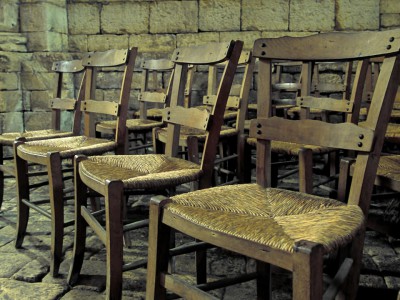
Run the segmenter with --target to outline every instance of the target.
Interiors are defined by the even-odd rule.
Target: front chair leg
[[[75,223],[74,244],[72,256],[72,260],[69,272],[68,279],[68,284],[73,285],[78,281],[79,275],[83,264],[84,258],[86,235],[86,230],[87,224],[81,213],[81,208],[87,206],[87,189],[85,185],[82,181],[79,175],[79,163],[87,158],[81,155],[75,157],[74,162],[74,176],[75,198]]]
[[[169,255],[169,247],[171,228],[162,224],[161,213],[162,208],[168,200],[161,196],[162,197],[152,197],[150,204],[150,216],[149,233],[148,256],[147,274],[146,297],[147,300],[166,300],[166,288],[161,284],[161,279],[168,269]]]
[[[122,290],[122,278],[123,256],[123,217],[124,187],[122,181],[112,181],[107,183],[107,193],[105,196],[106,222],[106,239],[107,261],[107,278],[106,289],[107,299],[120,299]]]
[[[26,232],[29,216],[29,207],[21,201],[24,200],[29,201],[29,187],[28,166],[27,162],[18,156],[17,151],[18,146],[24,143],[25,139],[19,139],[14,142],[14,160],[15,170],[17,189],[17,213],[16,236],[15,247],[18,248],[22,247],[22,245]]]
[[[308,193],[312,193],[313,187],[313,181],[312,177],[313,173],[312,166],[313,168],[313,154],[311,149],[303,148],[299,151],[299,188],[300,192]]]
[[[64,207],[63,190],[62,167],[60,154],[57,152],[49,153],[47,159],[47,165],[49,181],[49,187],[51,211],[51,222],[52,226],[51,231],[51,258],[50,271],[53,276],[57,276],[62,259],[62,253],[64,229]]]

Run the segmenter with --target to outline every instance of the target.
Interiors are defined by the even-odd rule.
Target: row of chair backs
[[[368,32],[353,34],[326,34],[322,36],[318,35],[300,38],[260,39],[254,43],[253,55],[259,59],[258,119],[251,122],[250,135],[258,138],[257,149],[257,182],[263,186],[270,186],[270,140],[291,141],[307,144],[353,150],[357,152],[356,169],[349,197],[349,203],[360,205],[365,213],[368,207],[379,156],[383,143],[383,139],[399,80],[399,66],[400,32],[395,30],[383,32]],[[352,96],[356,102],[361,100],[368,60],[376,56],[384,56],[383,62],[372,100],[370,112],[363,127],[348,122],[341,124],[331,124],[313,120],[301,120],[297,121],[281,119],[271,117],[271,82],[272,60],[277,59],[286,59],[300,61],[307,64],[317,61],[362,61],[357,70],[356,79],[354,83]],[[306,86],[302,91],[302,97],[309,95],[310,90]],[[340,49],[331,45],[341,45]],[[353,105],[353,111],[358,107]],[[303,93],[304,89],[308,92]]]

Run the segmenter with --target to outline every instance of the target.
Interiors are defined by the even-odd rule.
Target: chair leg
[[[259,261],[256,262],[257,272],[257,299],[262,300],[267,300],[272,299],[272,293],[271,295],[272,290],[271,281],[271,266],[270,264]]]
[[[322,299],[323,289],[323,251],[322,245],[306,241],[301,241],[297,243],[295,252],[293,258],[293,300],[314,299]]]
[[[251,147],[247,142],[247,135],[241,135],[239,136],[238,145],[238,175],[239,183],[250,183],[251,181]]]
[[[313,182],[312,177],[313,173],[312,169],[313,165],[313,157],[312,150],[310,149],[302,148],[299,152],[299,188],[300,192],[308,193],[312,193],[313,187]]]
[[[78,156],[74,161],[74,176],[75,198],[75,225],[74,244],[72,256],[72,260],[69,272],[68,279],[68,284],[73,285],[78,281],[79,275],[83,264],[85,248],[86,236],[86,230],[87,224],[85,220],[81,214],[81,207],[87,207],[87,197],[86,193],[87,189],[85,185],[81,180],[79,174],[79,163],[85,158],[82,156]]]
[[[161,210],[163,206],[163,201],[164,197],[161,199],[157,197],[153,197],[150,203],[150,220],[149,231],[148,260],[147,271],[146,300],[166,300],[166,290],[164,286],[162,286],[161,281],[162,274],[167,272],[168,268],[168,259],[170,235],[171,231],[169,227],[162,224],[161,215]]]
[[[49,182],[49,187],[51,211],[52,216],[51,221],[52,225],[51,232],[51,256],[52,258],[50,266],[50,272],[53,276],[57,276],[62,259],[62,253],[64,229],[64,211],[63,188],[61,157],[58,152],[48,154],[47,163]]]
[[[108,182],[107,189],[107,195],[105,195],[106,215],[106,240],[107,262],[107,278],[106,289],[107,299],[120,299],[122,291],[122,278],[123,256],[123,210],[122,208],[124,199],[123,184],[121,181]]]
[[[28,167],[27,162],[21,158],[17,154],[17,147],[24,142],[16,141],[14,145],[14,161],[16,178],[17,192],[17,215],[16,232],[16,236],[15,247],[18,248],[22,247],[22,244],[26,233],[26,229],[28,224],[29,214],[29,207],[22,202],[23,199],[29,201],[29,186]]]

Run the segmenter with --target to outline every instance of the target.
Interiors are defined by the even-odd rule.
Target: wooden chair
[[[165,154],[147,154],[139,155],[75,157],[76,218],[75,223],[75,239],[72,262],[67,282],[72,285],[77,282],[84,258],[86,231],[86,225],[92,227],[106,247],[107,255],[107,279],[106,290],[107,298],[117,299],[121,298],[122,271],[146,265],[146,261],[133,262],[127,265],[123,265],[123,235],[124,231],[142,227],[148,225],[148,220],[141,221],[123,226],[122,218],[124,207],[124,193],[144,194],[148,193],[155,194],[164,193],[166,189],[173,188],[181,184],[197,181],[200,188],[211,187],[211,177],[219,134],[223,121],[223,116],[236,67],[243,44],[244,43],[240,41],[226,43],[216,43],[193,47],[179,48],[174,51],[171,59],[175,64],[174,75],[172,85],[170,107],[165,109],[163,113],[163,119],[168,125],[167,129],[168,135]],[[194,108],[184,108],[184,94],[187,72],[189,64],[198,65],[214,64],[223,61],[228,61],[216,98],[216,104],[211,112]],[[206,128],[207,135],[200,164],[176,157],[178,153],[178,139],[181,125],[199,129]],[[104,196],[105,200],[105,230],[95,219],[86,208],[86,191],[88,187]]]
[[[352,74],[352,62],[345,63],[345,78],[343,84],[328,84],[319,82],[319,75],[315,66],[322,63],[316,61],[312,63],[308,62],[302,63],[301,74],[301,89],[296,100],[299,118],[304,119],[318,118],[324,121],[328,121],[328,114],[333,113],[337,113],[347,116],[343,119],[348,122],[357,122],[361,103],[353,104],[361,91],[356,90],[357,84],[353,84],[353,89],[351,95],[349,91]],[[274,181],[272,186],[277,186],[278,180],[299,171],[299,190],[307,193],[311,193],[314,186],[313,178],[314,168],[314,159],[316,156],[323,157],[324,160],[322,174],[329,177],[323,181],[330,181],[334,179],[337,174],[337,153],[332,148],[326,147],[307,145],[303,143],[291,143],[279,141],[273,141],[272,145],[273,159],[275,165],[273,175]],[[245,154],[255,148],[257,142],[255,138],[247,138],[245,135],[240,142],[243,145],[244,153],[239,155],[244,158],[239,169],[242,175],[241,182],[250,182],[251,163],[249,155]],[[283,157],[286,165],[288,157],[297,157],[299,168],[290,171],[278,176],[278,167],[283,163],[279,161],[279,157]],[[333,90],[342,92],[342,99],[338,99],[327,97],[325,93]],[[366,72],[366,68],[361,68],[362,64],[360,64],[355,75],[355,80],[360,80],[360,76],[365,76]],[[288,161],[292,163],[297,161]]]
[[[82,63],[85,69],[85,75],[83,98],[78,100],[84,119],[84,134],[69,137],[36,141],[27,141],[23,138],[17,140],[14,144],[14,151],[18,197],[17,235],[15,244],[17,248],[21,247],[26,233],[29,215],[29,209],[31,208],[51,219],[51,258],[50,271],[53,276],[57,276],[62,258],[62,251],[64,227],[73,225],[73,221],[64,223],[64,201],[70,197],[64,197],[64,186],[63,177],[65,162],[72,159],[77,154],[95,155],[113,151],[118,154],[123,154],[125,149],[125,123],[129,97],[134,65],[137,53],[137,48],[89,53],[83,58]],[[96,101],[94,96],[96,84],[96,74],[101,67],[125,66],[119,102]],[[27,162],[32,162],[47,167],[49,184],[50,202],[51,212],[40,207],[44,200],[30,201],[29,179],[27,175]],[[94,126],[93,115],[102,113],[117,116],[118,121],[115,140],[111,140],[94,138]]]
[[[251,51],[243,51],[238,62],[238,68],[243,69],[242,78],[237,79],[239,73],[236,74],[236,79],[241,84],[233,85],[233,89],[239,90],[238,96],[230,95],[227,104],[227,108],[224,114],[224,119],[225,123],[234,119],[234,126],[224,125],[221,127],[218,157],[215,162],[215,173],[225,179],[221,179],[223,184],[237,182],[237,176],[235,176],[237,171],[237,150],[238,136],[244,133],[244,122],[246,117],[249,92],[253,73],[254,64],[251,60]],[[191,159],[199,162],[199,145],[205,144],[206,136],[206,130],[186,127],[182,127],[179,139],[179,145],[188,152]],[[217,64],[209,66],[208,78],[207,93],[203,98],[203,104],[195,108],[212,111],[216,103],[219,82],[218,77],[219,71],[225,67],[226,63]],[[154,137],[156,153],[161,153],[164,145],[167,143],[167,130],[164,128],[157,128],[154,132]]]
[[[71,91],[68,91],[68,96],[63,89],[63,84],[65,84],[67,78],[66,74],[80,73],[83,69],[81,60],[74,60],[70,61],[62,61],[54,62],[52,66],[52,70],[55,73],[53,86],[53,99],[49,99],[49,105],[52,112],[52,128],[48,129],[20,132],[16,132],[4,133],[0,135],[0,210],[1,208],[4,196],[4,180],[7,178],[15,178],[15,172],[14,167],[10,161],[14,159],[12,153],[12,149],[13,143],[16,138],[23,137],[30,141],[33,140],[45,139],[70,136],[79,133],[80,127],[81,115],[79,109],[75,110],[77,100],[71,97]],[[72,111],[73,115],[72,127],[71,131],[60,130],[61,124],[61,110]],[[30,176],[36,176],[43,174],[38,172],[31,172]]]
[[[129,148],[129,152],[150,148],[154,144],[147,141],[147,135],[152,133],[152,128],[164,126],[161,120],[162,116],[162,110],[160,106],[164,107],[164,106],[169,104],[168,85],[163,89],[161,73],[170,72],[174,69],[174,63],[166,59],[153,59],[144,61],[142,65],[142,79],[140,93],[138,97],[139,107],[139,111],[138,118],[132,119],[128,119],[126,123],[129,140],[130,142],[135,144]],[[96,132],[102,134],[115,135],[116,122],[115,120],[99,122],[96,126]],[[159,107],[148,108],[152,104],[156,104]],[[169,79],[173,79],[171,75]]]
[[[168,272],[168,243],[170,230],[177,230],[203,241],[247,256],[257,260],[256,274],[258,299],[270,299],[271,283],[270,278],[270,263],[293,272],[293,299],[321,299],[323,292],[323,265],[324,259],[344,248],[336,257],[335,269],[339,271],[325,295],[330,300],[342,286],[346,298],[354,299],[357,291],[359,270],[361,261],[365,224],[371,193],[386,128],[400,76],[400,30],[380,32],[330,33],[298,38],[259,39],[254,43],[253,56],[259,59],[259,78],[264,84],[258,86],[258,118],[251,123],[250,135],[257,138],[257,184],[233,185],[192,192],[165,199],[153,199],[150,205],[149,249],[146,299],[165,300],[166,290],[188,299],[216,299]],[[291,59],[304,61],[323,60],[336,61],[352,59],[363,60],[366,68],[368,57],[384,54],[385,58],[372,100],[370,112],[364,126],[348,123],[331,124],[317,120],[289,120],[271,116],[271,59]],[[270,187],[271,140],[276,139],[352,150],[357,153],[354,176],[347,204],[318,196]],[[358,81],[361,90],[363,82]],[[211,282],[214,287],[219,282]],[[202,289],[209,290],[205,284]],[[339,267],[338,261],[344,262]]]

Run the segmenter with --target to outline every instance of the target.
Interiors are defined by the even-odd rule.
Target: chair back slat
[[[156,103],[165,103],[167,98],[167,96],[165,92],[143,92],[139,94],[138,99],[140,101]]]
[[[331,111],[342,112],[346,113],[347,112],[351,112],[353,109],[353,103],[349,100],[341,100],[323,97],[304,96],[302,97],[297,97],[296,100],[296,104],[301,107],[315,108],[327,110]]]
[[[203,109],[191,108],[187,108],[179,106],[174,107],[168,107],[163,110],[163,120],[169,123],[173,124],[177,124],[201,130],[206,130],[208,126],[210,118],[210,114],[207,110]]]
[[[81,110],[86,113],[90,113],[105,114],[114,116],[118,116],[119,112],[119,104],[115,102],[109,101],[101,101],[93,100],[87,99],[89,100],[82,101],[81,104]]]
[[[52,109],[69,110],[74,110],[76,106],[77,101],[76,99],[68,98],[54,98],[49,101],[51,110]]]
[[[74,73],[83,71],[84,68],[81,60],[73,60],[71,61],[58,61],[53,63],[52,67],[52,71],[56,72],[65,73]]]
[[[211,43],[203,45],[196,47],[184,47],[175,49],[173,54],[171,60],[176,63],[181,63],[197,65],[211,64],[223,62],[230,53],[228,52],[232,50],[232,42],[228,42],[226,43]]]

